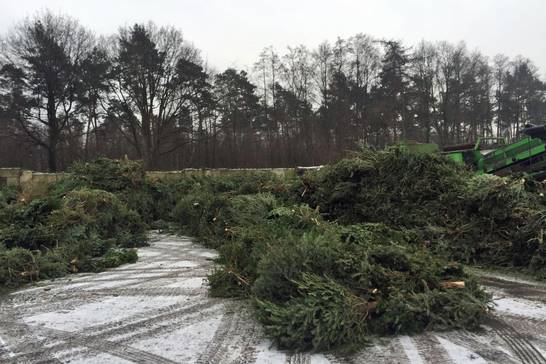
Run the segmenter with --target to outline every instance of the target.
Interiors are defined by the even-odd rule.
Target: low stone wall
[[[25,195],[37,195],[46,191],[48,185],[59,180],[65,176],[65,173],[51,173],[35,172],[18,168],[0,168],[0,186],[4,185],[19,186]],[[175,171],[149,171],[145,173],[152,179],[170,179],[188,175],[221,176],[235,173],[270,172],[280,176],[284,176],[295,173],[300,173],[306,170],[321,168],[319,167],[276,168],[250,169],[228,169],[224,168],[214,169],[186,169]]]
[[[146,174],[150,179],[167,179],[176,178],[180,176],[192,175],[213,176],[229,175],[235,173],[269,172],[280,176],[284,176],[293,173],[297,170],[293,168],[272,168],[254,169],[250,168],[246,169],[235,169],[219,168],[217,169],[186,169],[174,171],[147,171]]]
[[[30,196],[38,195],[46,191],[48,185],[61,179],[66,173],[47,173],[37,172],[15,168],[0,168],[0,185],[15,186],[20,187],[23,192],[23,195]]]
[[[0,168],[0,186],[13,185],[19,185],[20,178],[22,173],[22,170],[18,168]]]
[[[65,173],[51,173],[35,172],[26,170],[23,171],[19,180],[19,184],[24,194],[30,196],[30,195],[34,196],[39,195],[45,193],[49,185],[61,179],[65,176]]]

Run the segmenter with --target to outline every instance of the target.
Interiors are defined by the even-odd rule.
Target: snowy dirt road
[[[546,285],[496,276],[484,276],[483,283],[494,295],[498,310],[481,332],[454,331],[383,339],[351,356],[328,354],[287,353],[275,350],[263,336],[260,325],[252,319],[249,309],[243,302],[209,298],[204,280],[213,265],[214,251],[206,249],[185,238],[163,235],[154,235],[150,246],[139,250],[140,262],[97,274],[79,274],[51,282],[42,282],[34,287],[18,291],[0,300],[0,363],[274,363],[477,363],[546,363]]]

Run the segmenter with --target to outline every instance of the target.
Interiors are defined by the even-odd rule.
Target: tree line
[[[288,47],[282,54],[268,46],[259,55],[255,63],[245,70],[230,68],[220,72],[208,66],[203,60],[198,49],[175,28],[148,23],[123,27],[113,36],[99,38],[72,18],[43,12],[20,23],[1,38],[0,61],[0,166],[20,166],[37,170],[61,171],[76,160],[89,160],[100,156],[144,159],[147,169],[176,169],[188,167],[273,167],[321,164],[338,159],[361,142],[378,147],[409,140],[447,145],[472,141],[481,136],[517,139],[524,123],[546,123],[546,85],[532,61],[523,57],[509,58],[501,54],[490,59],[478,51],[470,51],[464,43],[432,42],[422,41],[411,48],[396,40],[376,39],[364,34],[322,43],[312,50],[304,46]]]

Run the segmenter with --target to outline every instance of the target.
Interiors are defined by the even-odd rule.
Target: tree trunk
[[[47,102],[48,131],[48,170],[51,172],[57,172],[58,168],[57,161],[57,146],[60,134],[56,111],[55,97],[53,92],[49,92]]]
[[[152,123],[149,115],[144,114],[142,117],[142,129],[143,147],[143,153],[144,165],[146,170],[152,170],[155,164],[154,155],[154,147],[152,139]]]
[[[50,143],[48,149],[47,147],[48,153],[48,171],[51,172],[56,172],[58,171],[57,160],[57,156],[56,151],[57,141],[50,137]]]

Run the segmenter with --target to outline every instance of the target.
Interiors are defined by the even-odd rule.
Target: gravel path
[[[206,294],[205,277],[212,267],[216,253],[185,238],[166,235],[153,235],[151,245],[139,250],[139,262],[97,274],[79,274],[51,282],[44,281],[33,287],[13,293],[0,301],[0,363],[274,363],[465,363],[522,363],[537,364],[546,363],[546,285],[511,278],[507,276],[488,275],[483,277],[483,284],[494,294],[497,311],[480,332],[454,331],[383,339],[353,355],[290,353],[278,351],[264,338],[260,325],[254,321],[245,302],[210,298]]]

